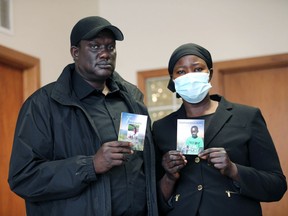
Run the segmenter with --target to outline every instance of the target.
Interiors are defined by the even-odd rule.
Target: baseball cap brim
[[[82,37],[82,40],[86,40],[91,39],[96,36],[99,32],[105,29],[107,29],[111,30],[114,35],[116,41],[117,40],[122,41],[124,38],[124,36],[121,31],[117,27],[112,25],[107,25],[109,26],[105,26],[97,27],[93,29],[86,34]]]

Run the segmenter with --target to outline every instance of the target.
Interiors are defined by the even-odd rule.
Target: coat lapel
[[[211,143],[213,139],[219,132],[227,121],[231,118],[232,114],[229,110],[232,109],[232,105],[223,98],[222,97],[220,102],[219,100],[219,105],[210,123],[210,124],[205,132],[205,148],[207,148]]]

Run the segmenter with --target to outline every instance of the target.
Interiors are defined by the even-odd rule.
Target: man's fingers
[[[120,141],[110,141],[112,142],[108,142],[103,145],[105,145],[109,147],[132,147],[133,145],[134,144],[130,142]]]
[[[132,149],[130,148],[134,145],[133,144],[129,142],[114,141],[110,142],[104,143],[102,147],[104,152],[111,152],[112,154],[119,153],[128,154],[132,154],[134,153]]]

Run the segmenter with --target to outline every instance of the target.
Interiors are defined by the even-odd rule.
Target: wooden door
[[[24,100],[34,91],[39,87],[39,59],[35,58],[7,48],[0,46],[0,146],[1,150],[0,157],[0,168],[1,172],[0,179],[0,215],[11,216],[22,216],[26,215],[25,210],[24,200],[13,193],[10,189],[7,181],[10,157],[14,133],[17,118],[19,110]]]
[[[287,145],[288,137],[288,117],[287,113],[288,109],[288,87],[287,83],[288,79],[288,54],[275,55],[231,61],[229,61],[214,63],[214,75],[212,85],[214,90],[213,91],[221,94],[231,101],[258,107],[260,108],[264,117],[275,144],[279,156],[283,171],[288,179],[288,149]],[[286,193],[280,202],[265,203],[261,203],[264,216],[284,216],[288,215],[288,193]]]

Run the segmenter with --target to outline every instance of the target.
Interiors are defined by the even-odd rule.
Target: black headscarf
[[[193,55],[197,56],[205,61],[209,69],[209,70],[213,67],[212,58],[210,52],[207,50],[205,48],[193,43],[188,43],[180,46],[173,52],[170,58],[168,66],[168,70],[170,77],[170,78],[167,88],[173,92],[175,92],[175,88],[174,83],[172,79],[173,70],[176,63],[181,57],[188,55]]]

